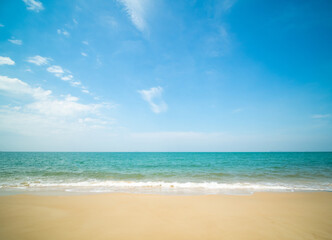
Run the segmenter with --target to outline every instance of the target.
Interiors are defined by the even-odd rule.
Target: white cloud
[[[73,75],[67,75],[60,78],[63,80],[66,81],[71,81],[73,79]]]
[[[115,121],[108,116],[108,110],[116,106],[106,103],[81,103],[80,99],[70,94],[58,97],[54,96],[50,90],[46,90],[40,87],[34,87],[19,79],[5,76],[0,76],[0,95],[6,99],[7,105],[0,104],[0,133],[4,136],[10,136],[14,138],[6,139],[0,138],[0,145],[2,149],[14,145],[16,149],[20,149],[20,142],[31,150],[33,145],[38,146],[45,143],[45,146],[67,146],[73,147],[73,141],[79,143],[74,139],[86,139],[94,136],[98,140],[101,133],[105,136],[110,136]]]
[[[0,65],[15,65],[15,63],[12,59],[8,57],[4,57],[0,56]]]
[[[77,97],[71,96],[70,94],[66,96],[65,99],[66,101],[70,101],[75,102],[79,100],[79,98]]]
[[[82,85],[81,84],[81,82],[77,81],[71,81],[70,84],[75,87]]]
[[[51,90],[45,90],[40,87],[35,88],[24,82],[16,78],[10,78],[6,76],[0,76],[0,92],[6,92],[8,96],[23,97],[31,97],[32,103],[27,104],[23,109],[50,116],[75,116],[81,114],[96,113],[99,108],[104,107],[108,107],[103,104],[83,104],[78,102],[79,98],[70,95],[66,95],[63,99],[57,99],[53,96]]]
[[[4,27],[4,25],[2,24],[0,24],[0,27]]]
[[[107,121],[94,118],[82,118],[78,120],[80,124],[81,123],[89,123],[100,124],[104,125],[110,123]]]
[[[89,45],[89,42],[87,41],[82,41],[83,44],[88,45]]]
[[[37,55],[33,57],[29,57],[27,60],[27,62],[28,62],[38,65],[38,66],[43,65],[49,64],[49,61],[53,60],[50,58],[44,57]]]
[[[69,32],[65,30],[57,29],[57,33],[60,35],[68,36],[71,34]]]
[[[162,96],[163,88],[159,86],[157,87],[153,87],[147,90],[140,90],[138,91],[144,100],[149,103],[150,106],[152,111],[155,113],[159,113],[167,111],[167,104],[163,101]]]
[[[16,78],[10,78],[6,76],[0,76],[0,91],[4,91],[12,95],[22,96],[23,95],[27,95],[32,97],[37,100],[42,100],[47,98],[52,92],[49,90],[44,90],[40,87],[36,88],[31,87],[31,86],[24,82]]]
[[[72,86],[77,86],[80,85],[76,82],[72,82],[74,78],[72,74],[70,74],[70,71],[66,70],[64,70],[61,66],[55,65],[48,67],[47,70],[48,72],[52,73],[57,77],[63,80],[64,81],[68,81],[70,82]]]
[[[57,77],[64,81],[68,81],[72,87],[78,87],[84,89],[84,87],[80,85],[82,85],[83,84],[79,81],[75,81],[73,76],[70,71],[66,70],[64,70],[61,66],[55,65],[54,65],[47,68],[47,71],[53,74]]]
[[[27,108],[38,112],[45,115],[52,116],[75,116],[81,114],[96,113],[97,109],[101,107],[101,105],[97,104],[84,104],[78,103],[78,98],[69,95],[64,98],[66,99],[58,100],[59,99],[54,100],[52,99],[44,101],[37,101],[33,103],[28,105]]]
[[[59,77],[64,73],[64,71],[61,66],[54,65],[49,67],[48,66],[47,71],[54,74]]]
[[[44,9],[43,5],[40,1],[36,0],[23,0],[23,1],[26,5],[27,9],[33,11],[38,12]]]
[[[89,55],[85,54],[87,53],[81,52],[81,55],[86,57],[87,56]]]
[[[312,118],[317,119],[322,119],[331,117],[331,114],[314,114],[316,115],[312,115]]]
[[[118,0],[120,3],[124,5],[126,13],[128,14],[132,22],[135,26],[136,28],[142,32],[144,32],[146,29],[147,28],[145,19],[147,4],[148,4],[148,0]]]
[[[14,39],[9,39],[8,41],[16,45],[22,45],[22,40]]]
[[[12,147],[18,150],[49,150],[58,151],[63,150],[68,151],[72,150],[81,151],[87,150],[89,145],[84,144],[87,139],[91,140],[96,143],[98,139],[102,142],[115,136],[114,132],[115,122],[112,118],[108,117],[106,112],[102,112],[103,108],[96,110],[96,113],[76,111],[76,115],[69,115],[65,112],[61,115],[48,115],[23,106],[10,106],[0,106],[0,131],[1,135],[0,142],[1,149],[9,150]]]
[[[82,92],[87,94],[91,93],[87,90],[85,89],[82,89]]]

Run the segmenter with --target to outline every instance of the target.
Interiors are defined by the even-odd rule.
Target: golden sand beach
[[[212,195],[190,196],[151,195],[137,194],[110,194],[71,196],[52,196],[20,195],[4,196],[0,197],[0,239],[8,240],[13,239],[29,239],[33,240],[44,239],[138,239],[253,239],[278,239],[332,239],[332,193],[322,192],[318,193],[257,193],[247,196]]]

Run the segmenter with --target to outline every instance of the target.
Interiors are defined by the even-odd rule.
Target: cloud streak
[[[138,91],[142,98],[149,104],[152,111],[157,114],[167,111],[168,106],[167,105],[163,100],[162,97],[163,88],[159,86],[157,87],[153,87],[147,90],[140,90]]]
[[[80,85],[78,84],[72,84],[74,80],[74,77],[71,73],[70,75],[70,71],[66,70],[64,70],[61,66],[55,65],[53,65],[49,67],[48,66],[47,71],[53,74],[57,77],[64,81],[68,81],[73,85]]]
[[[53,60],[50,58],[44,57],[37,55],[33,57],[29,57],[27,60],[27,62],[29,62],[39,66],[44,65],[46,65],[50,63],[48,62]]]
[[[41,2],[37,0],[23,0],[23,1],[26,5],[27,9],[35,12],[40,12],[38,11],[44,10],[44,8],[42,2]]]
[[[69,70],[66,70],[61,67],[62,66],[55,65],[49,66],[46,70],[62,80],[65,81],[69,82],[69,83],[72,87],[76,87],[81,88],[81,91],[87,94],[91,94],[90,93],[86,88],[84,85],[83,87],[81,82],[74,79],[74,77]]]
[[[22,45],[23,41],[22,43],[22,40],[14,39],[9,39],[8,41],[16,45]]]
[[[61,66],[54,65],[47,68],[48,73],[49,72],[52,73],[56,76],[58,77],[62,77],[62,76],[64,73],[64,71]]]
[[[223,11],[227,11],[231,9],[236,2],[236,0],[224,0],[222,3],[222,7]]]
[[[148,0],[118,0],[118,2],[119,2],[123,5],[126,12],[132,22],[139,31],[143,32],[146,30],[147,26],[145,18],[146,13],[146,9],[148,2]]]

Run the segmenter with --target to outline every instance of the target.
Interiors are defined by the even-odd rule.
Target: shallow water
[[[0,192],[4,193],[33,191],[34,192],[49,192],[56,191],[72,193],[105,192],[128,192],[174,194],[246,194],[260,191],[332,191],[332,153],[225,153],[66,153],[0,152]]]

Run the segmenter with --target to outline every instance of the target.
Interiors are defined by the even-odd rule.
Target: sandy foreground
[[[332,239],[332,193],[321,193],[257,193],[251,196],[234,196],[220,195],[198,196],[173,196],[130,194],[112,194],[73,196],[47,196],[25,195],[4,196],[0,197],[0,240],[18,239],[112,239],[266,239]]]

